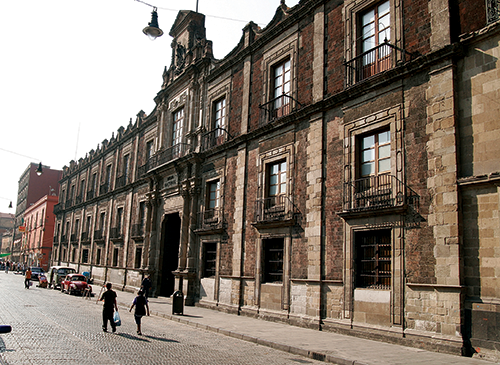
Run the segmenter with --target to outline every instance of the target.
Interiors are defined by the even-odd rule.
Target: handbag
[[[120,326],[121,324],[121,319],[119,314],[117,310],[116,312],[115,310],[113,319],[114,321],[116,326]]]

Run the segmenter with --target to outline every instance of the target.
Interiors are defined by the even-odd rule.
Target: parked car
[[[31,279],[35,281],[38,281],[40,275],[44,274],[44,270],[42,268],[38,267],[30,267],[31,273]]]
[[[76,270],[74,268],[62,266],[54,266],[49,269],[47,276],[48,282],[50,287],[54,289],[61,288],[61,283],[62,281],[67,275],[72,273],[76,273]]]
[[[91,286],[87,282],[86,277],[82,274],[69,274],[61,283],[61,291],[70,294],[82,294],[88,287],[91,291]]]

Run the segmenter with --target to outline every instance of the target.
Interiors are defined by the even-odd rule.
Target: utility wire
[[[33,160],[41,162],[41,160],[36,158],[35,158],[25,155],[12,151],[2,148],[0,148],[0,150],[10,153],[27,158]]]
[[[246,23],[250,23],[248,22],[250,21],[231,18],[217,16],[211,15],[205,15],[206,17],[211,18],[237,22]],[[180,10],[167,8],[162,7],[158,7],[141,0],[133,0],[135,1],[143,4],[153,8],[170,11],[177,12]],[[259,25],[265,26],[267,24],[260,23],[256,23]]]

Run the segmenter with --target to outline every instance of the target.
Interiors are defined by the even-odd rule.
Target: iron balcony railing
[[[115,188],[119,188],[124,187],[127,183],[128,177],[127,175],[123,175],[119,177],[118,177],[115,182]]]
[[[108,193],[110,190],[110,183],[105,183],[101,185],[100,186],[99,193],[100,195]]]
[[[203,151],[208,150],[212,148],[223,144],[233,138],[226,129],[218,127],[213,130],[206,133],[202,135],[201,147]]]
[[[55,215],[56,215],[60,214],[63,210],[63,204],[61,203],[57,203],[59,204],[54,205],[54,209],[53,211]]]
[[[71,199],[67,199],[65,203],[65,208],[69,208],[69,207],[73,206],[73,200]]]
[[[383,175],[372,176],[347,182],[344,185],[344,195],[343,199],[344,211],[360,211],[399,207],[410,205],[418,209],[419,197],[414,191],[394,176],[385,174]]]
[[[87,200],[90,200],[94,198],[95,196],[95,191],[93,190],[89,190],[87,193]]]
[[[144,237],[144,223],[140,223],[138,224],[133,224],[132,227],[131,232],[131,236],[134,238],[140,237]]]
[[[90,236],[89,236],[88,232],[82,232],[81,235],[81,241],[84,242],[88,242],[90,240]]]
[[[119,239],[123,239],[123,231],[121,227],[113,227],[110,229],[110,233],[109,235],[110,239],[119,240]]]
[[[94,233],[94,240],[97,241],[101,241],[105,239],[105,237],[103,233],[103,230],[95,230]]]
[[[147,164],[138,167],[137,172],[137,178],[139,179],[143,177],[147,174],[148,168],[148,164],[146,163]]]
[[[179,143],[164,150],[161,150],[150,158],[147,163],[147,171],[150,171],[159,167],[171,161],[182,157],[186,155],[190,152],[190,144],[183,143]]]
[[[70,235],[70,242],[74,243],[78,242],[77,238],[77,234],[74,234],[74,233]]]
[[[259,122],[261,126],[265,125],[275,120],[285,116],[296,110],[296,109],[302,105],[290,95],[284,94],[275,98],[264,104],[258,106],[261,110]]]
[[[198,222],[197,220],[199,230],[216,230],[224,228],[224,213],[223,208],[219,207],[217,208],[207,209],[203,211],[198,213]]]
[[[491,23],[495,22],[500,19],[500,1],[498,0],[487,0],[487,23]]]
[[[346,87],[351,86],[356,83],[387,70],[394,68],[397,64],[399,62],[403,63],[409,61],[413,55],[410,53],[391,44],[386,40],[385,42],[375,47],[344,63],[345,64],[346,80]]]
[[[76,196],[75,200],[75,204],[79,204],[83,202],[83,193],[81,194],[77,196]]]
[[[293,203],[288,196],[284,195],[278,195],[278,196],[262,199],[256,200],[255,221],[258,223],[288,221],[294,220],[296,215],[298,211]]]

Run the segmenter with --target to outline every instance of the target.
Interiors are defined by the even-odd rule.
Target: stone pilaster
[[[449,303],[460,303],[460,276],[458,194],[457,182],[457,144],[454,90],[454,65],[450,62],[444,62],[432,69],[426,93],[427,105],[427,124],[426,131],[429,138],[427,143],[428,163],[428,173],[427,186],[431,198],[431,202],[428,218],[428,224],[433,229],[435,266],[436,290],[442,287],[456,288],[455,292],[447,290],[448,293],[440,293],[435,303],[429,303],[429,307],[433,306],[437,307],[441,306],[440,302],[445,300],[447,304],[441,308],[448,312],[441,317],[446,319],[439,324],[441,334],[455,336],[459,334],[461,321],[459,310]]]
[[[324,41],[325,37],[324,35],[325,31],[324,20],[324,6],[321,6],[316,9],[314,17],[314,47],[313,70],[313,102],[317,102],[323,99],[324,89]]]

